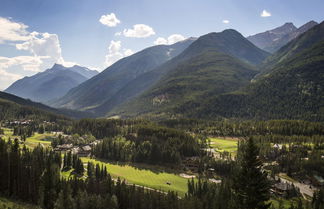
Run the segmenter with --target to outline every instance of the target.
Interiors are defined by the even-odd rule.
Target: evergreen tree
[[[254,142],[252,138],[249,138],[246,143],[240,146],[241,152],[238,156],[238,170],[236,175],[234,178],[234,185],[235,207],[239,209],[266,209],[270,207],[271,203],[267,203],[270,197],[270,184],[267,179],[267,175],[262,169],[262,162],[258,157],[259,151]]]
[[[55,203],[54,209],[73,209],[73,200],[71,194],[71,189],[69,184],[63,184],[63,188],[60,192],[58,197]]]

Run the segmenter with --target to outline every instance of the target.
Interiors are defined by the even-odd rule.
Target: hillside
[[[173,76],[172,74],[167,74],[170,72],[176,71],[177,67],[182,64],[187,62],[192,64],[191,60],[198,56],[204,61],[209,62],[210,56],[205,61],[202,54],[206,52],[216,52],[230,55],[241,60],[243,62],[253,64],[260,64],[269,54],[256,47],[247,40],[238,32],[234,30],[226,30],[219,33],[210,33],[200,37],[195,41],[185,50],[180,54],[171,60],[151,71],[140,76],[129,83],[112,98],[96,108],[92,110],[98,115],[102,116],[108,113],[113,114],[125,110],[125,107],[121,107],[120,104],[124,104],[128,101],[130,105],[126,105],[132,113],[136,109],[140,109],[142,108],[132,108],[142,102],[133,102],[133,97],[137,101],[142,100],[135,97],[145,93],[145,90],[149,91],[158,81],[164,77]],[[148,111],[143,109],[141,111]]]
[[[280,64],[276,64],[265,76],[259,76],[256,80],[243,90],[210,98],[202,107],[193,114],[188,113],[188,116],[206,118],[210,118],[218,116],[229,118],[282,119],[283,118],[293,119],[324,120],[324,70],[324,39],[323,23],[322,23],[292,42],[287,45],[274,56],[277,60],[280,60]]]
[[[282,65],[287,60],[299,53],[311,47],[324,40],[324,22],[320,23],[322,24],[319,24],[315,27],[314,27],[290,42],[284,46],[277,52],[271,56],[267,58],[267,59],[262,65],[260,68],[262,73],[261,74],[257,76],[259,77],[265,75],[273,69]]]
[[[307,23],[298,28],[292,23],[286,23],[283,25],[274,29],[270,30],[250,36],[247,37],[247,39],[260,48],[271,53],[275,52],[292,40],[296,38],[313,27],[318,24],[318,23],[314,21],[311,21]]]
[[[192,58],[177,65],[177,67],[164,76],[154,87],[139,97],[127,104],[121,109],[119,114],[129,114],[134,115],[150,113],[151,114],[161,115],[166,114],[180,114],[186,110],[179,108],[186,104],[194,102],[196,107],[202,106],[205,100],[211,96],[217,95],[235,90],[248,84],[251,79],[257,72],[254,67],[230,56],[225,54],[210,50],[211,51],[206,51]]]
[[[34,101],[50,104],[49,101],[60,97],[64,95],[72,88],[87,80],[97,74],[99,72],[92,70],[90,70],[84,67],[81,67],[76,65],[68,68],[58,64],[56,64],[51,68],[46,70],[46,71],[38,73],[35,75],[21,79],[15,82],[9,87],[4,91],[21,97],[30,99]]]
[[[0,121],[4,118],[9,119],[13,119],[31,117],[36,117],[39,119],[44,117],[47,118],[67,118],[65,117],[79,118],[92,117],[92,114],[85,112],[74,111],[62,109],[58,109],[52,108],[41,103],[34,102],[28,99],[24,99],[20,97],[0,91]]]
[[[120,90],[126,86],[130,82],[145,73],[151,71],[160,65],[176,56],[180,53],[193,42],[194,38],[191,38],[184,41],[179,42],[172,45],[160,45],[151,47],[143,50],[130,56],[120,60],[99,74],[71,90],[63,97],[54,102],[54,107],[62,107],[72,109],[78,109],[80,110],[93,108],[109,100]]]

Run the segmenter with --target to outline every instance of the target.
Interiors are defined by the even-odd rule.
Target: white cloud
[[[154,42],[155,45],[170,45],[180,41],[185,40],[185,37],[183,35],[179,34],[173,34],[171,35],[167,38],[168,39],[161,37],[157,38]]]
[[[14,22],[9,19],[8,19],[1,17],[0,18],[0,26],[1,24],[0,31],[0,44],[5,42],[8,41],[23,41],[28,40],[29,36],[29,34],[26,29],[28,28],[28,26],[22,23]]]
[[[15,57],[10,57],[12,58],[6,57],[0,57],[0,70],[5,70],[12,67],[16,66],[21,67],[22,70],[26,71],[37,72],[39,71],[39,67],[43,64],[43,60],[50,58],[47,56],[17,56]]]
[[[181,41],[185,39],[185,37],[179,34],[173,34],[169,36],[168,39],[168,44],[173,44],[177,42]]]
[[[229,24],[231,22],[228,20],[223,20],[222,22],[225,24]]]
[[[123,34],[126,37],[143,38],[149,37],[150,36],[155,35],[155,33],[152,27],[149,26],[144,24],[135,24],[132,29],[124,29]]]
[[[124,57],[132,55],[134,52],[130,49],[123,49],[122,50],[121,41],[114,41],[112,40],[108,48],[108,53],[105,58],[105,65],[108,67],[115,63],[117,61]]]
[[[0,57],[0,74],[1,80],[7,79],[6,82],[1,82],[0,88],[6,87],[16,80],[21,78],[26,75],[31,75],[49,68],[55,63],[61,64],[65,66],[72,66],[77,63],[72,62],[68,62],[64,60],[62,56],[62,52],[58,36],[56,34],[33,32],[26,31],[28,27],[22,23],[18,23],[14,22],[10,19],[0,17],[0,44],[6,44],[15,45],[17,50],[22,50],[30,52],[30,56],[2,57]],[[15,73],[11,73],[14,69]]]
[[[121,36],[122,34],[122,32],[117,32],[116,31],[115,36]]]
[[[99,20],[100,23],[109,27],[116,27],[117,25],[118,24],[122,22],[118,19],[117,18],[115,14],[113,13],[109,13],[111,14],[104,15],[103,14]]]
[[[270,17],[271,15],[271,13],[265,10],[263,10],[260,16],[263,17]]]
[[[2,70],[0,67],[0,90],[4,90],[6,88],[12,83],[17,80],[23,78],[23,76],[17,74],[6,72],[8,71]]]
[[[6,57],[0,57],[0,85],[0,89],[3,89],[7,87],[13,82],[23,77],[23,75],[10,72],[10,69],[17,68],[23,71],[35,72],[35,69],[39,69],[39,68],[43,63],[42,59],[46,59],[46,57],[25,56],[17,56],[15,57],[10,57],[12,58]]]
[[[18,44],[16,44],[16,48],[19,50],[25,50],[31,52],[34,57],[46,58],[46,63],[43,63],[46,65],[40,66],[40,65],[32,71],[41,71],[52,66],[55,63],[61,64],[67,67],[70,67],[75,65],[77,63],[73,62],[68,62],[64,60],[62,56],[62,52],[58,36],[55,34],[43,33],[33,32],[31,33],[30,34],[30,39],[22,43]]]
[[[62,57],[62,53],[58,37],[56,34],[42,33],[33,32],[30,39],[20,44],[16,44],[16,48],[19,50],[25,50],[29,51],[35,56],[50,56],[53,60],[54,62],[58,61],[63,58]]]
[[[126,56],[129,56],[135,53],[130,49],[125,49],[124,52],[125,57]]]
[[[165,38],[161,37],[158,37],[154,42],[155,45],[167,45],[168,43],[168,42]]]

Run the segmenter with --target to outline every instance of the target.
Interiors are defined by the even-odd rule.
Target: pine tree
[[[234,192],[236,208],[241,209],[266,209],[270,207],[271,203],[267,203],[270,197],[270,184],[267,178],[267,174],[261,169],[262,165],[261,161],[258,157],[259,151],[252,138],[249,138],[246,143],[240,146],[240,150],[238,162],[238,170],[236,175],[234,178]]]
[[[64,185],[62,190],[61,190],[57,199],[55,203],[54,209],[73,209],[73,200],[71,195],[72,193],[71,189],[69,184],[62,184]]]

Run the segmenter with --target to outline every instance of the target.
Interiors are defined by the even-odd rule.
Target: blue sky
[[[217,32],[229,28],[234,28],[246,36],[274,28],[288,22],[293,22],[297,27],[313,19],[320,23],[324,18],[324,0],[199,0],[101,0],[1,0],[0,13],[0,61],[0,89],[4,89],[14,81],[24,76],[29,76],[44,70],[57,62],[67,65],[77,64],[102,70],[120,58],[150,46],[160,37],[159,43],[169,43],[193,36],[197,37],[210,32]],[[127,30],[138,24],[143,24],[136,30]],[[264,9],[272,15],[260,16]],[[99,22],[101,16],[106,16],[109,20]],[[111,21],[112,13],[116,16]],[[168,37],[177,33],[167,41]]]

